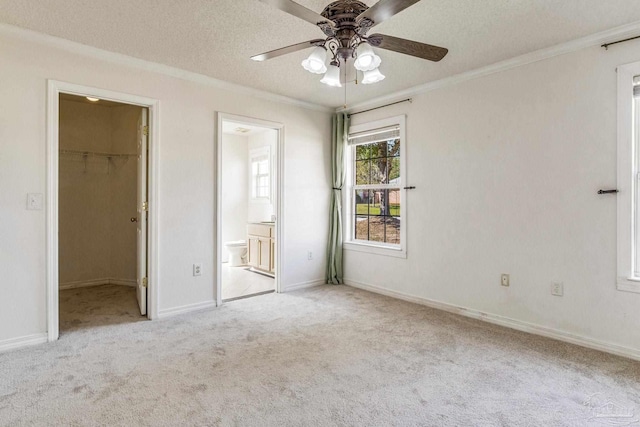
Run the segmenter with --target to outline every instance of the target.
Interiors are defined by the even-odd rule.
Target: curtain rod
[[[636,37],[632,37],[621,40],[616,41],[608,43],[602,44],[601,47],[605,48],[607,51],[609,46],[629,41],[640,38],[640,36],[634,36]]]
[[[412,98],[407,98],[409,99],[406,99],[395,102],[380,106],[365,110],[353,113],[351,113],[347,114],[348,117],[359,114],[383,108],[401,103],[408,102],[412,103]]]

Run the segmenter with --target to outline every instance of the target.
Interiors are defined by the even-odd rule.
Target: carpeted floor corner
[[[628,426],[640,424],[640,363],[481,322],[344,286],[322,286],[286,294],[273,294],[231,302],[219,308],[155,321],[142,321],[135,313],[135,290],[112,286],[99,289],[100,297],[88,293],[91,289],[64,291],[78,293],[61,296],[61,306],[71,304],[61,323],[62,338],[57,342],[0,354],[0,426],[56,425],[75,426],[117,425],[122,426],[216,426],[600,426],[612,421],[626,421]]]

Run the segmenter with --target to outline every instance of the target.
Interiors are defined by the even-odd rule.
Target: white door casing
[[[137,261],[137,273],[136,277],[137,285],[137,298],[139,305],[141,315],[147,315],[147,288],[148,284],[147,273],[147,217],[148,211],[147,188],[147,161],[148,135],[147,110],[143,108],[141,111],[138,123],[137,166]]]
[[[286,277],[285,269],[282,262],[284,251],[285,234],[284,191],[285,176],[284,171],[284,124],[249,117],[217,112],[216,117],[216,135],[215,139],[216,149],[216,168],[217,172],[216,179],[215,209],[216,215],[215,221],[216,261],[216,278],[215,289],[216,305],[220,306],[222,302],[221,288],[222,278],[221,268],[222,260],[222,247],[223,243],[221,237],[222,224],[221,209],[222,179],[222,148],[223,122],[228,121],[262,127],[275,130],[277,134],[274,171],[276,175],[275,196],[275,216],[277,220],[275,226],[275,265],[274,269],[277,273],[275,277],[275,292],[279,293],[284,291],[284,277]],[[254,254],[259,254],[259,241],[253,241],[257,244],[252,249],[251,242],[247,242],[249,251],[254,250]],[[259,263],[257,256],[254,263]]]
[[[148,152],[147,175],[148,209],[149,213],[148,224],[148,243],[147,274],[149,286],[147,288],[147,318],[152,319],[158,318],[158,285],[159,281],[158,256],[158,232],[157,213],[159,208],[158,193],[160,106],[159,100],[110,90],[48,79],[47,87],[46,188],[46,279],[47,335],[48,341],[56,341],[59,336],[59,310],[58,299],[59,295],[58,270],[58,171],[59,94],[64,93],[81,96],[87,96],[144,107],[148,113],[149,132],[147,136]]]

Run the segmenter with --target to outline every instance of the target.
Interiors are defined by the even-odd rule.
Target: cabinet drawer
[[[272,237],[272,231],[273,227],[272,226],[256,224],[247,224],[247,233],[248,235],[264,237],[268,237],[268,238]]]

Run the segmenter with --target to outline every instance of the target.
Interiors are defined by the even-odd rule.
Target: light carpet
[[[10,426],[53,425],[80,426],[104,425],[295,426],[602,426],[623,420],[629,425],[640,425],[640,363],[607,354],[496,326],[344,286],[322,286],[286,294],[272,294],[231,302],[219,308],[155,321],[137,321],[133,289],[101,286],[99,299],[86,295],[90,289],[69,291],[79,294],[76,301],[100,303],[102,308],[76,306],[63,322],[64,332],[57,342],[0,354],[0,424]]]

